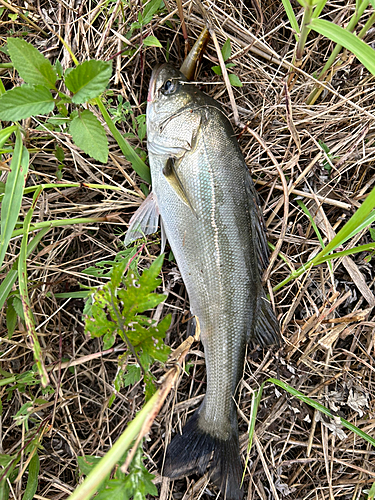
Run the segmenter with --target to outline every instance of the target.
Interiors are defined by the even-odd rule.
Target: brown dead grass
[[[332,49],[332,43],[320,36],[310,34],[301,69],[285,94],[285,84],[295,44],[282,4],[268,0],[263,3],[229,0],[205,1],[220,44],[230,37],[235,71],[244,85],[233,90],[240,121],[258,133],[284,173],[289,191],[288,218],[284,220],[283,192],[280,177],[265,148],[245,129],[239,141],[263,202],[270,243],[277,245],[283,223],[287,223],[280,256],[274,261],[269,278],[270,289],[321,248],[317,237],[295,200],[302,196],[325,240],[330,239],[361,203],[375,183],[375,79],[350,55],[326,85],[314,106],[305,105],[314,84],[312,75],[322,68]],[[140,202],[140,181],[110,136],[111,154],[108,165],[100,165],[77,150],[66,133],[47,134],[37,128],[37,119],[25,121],[30,148],[35,148],[27,185],[56,181],[57,162],[53,152],[57,144],[65,150],[64,181],[112,184],[124,188],[118,193],[73,188],[42,192],[36,213],[36,221],[83,216],[108,216],[113,222],[96,226],[63,227],[51,230],[28,263],[30,297],[47,366],[68,359],[82,361],[74,368],[57,369],[50,374],[55,394],[42,396],[51,403],[34,414],[36,425],[48,420],[42,442],[38,499],[64,499],[77,487],[77,455],[104,455],[144,402],[142,383],[119,393],[111,409],[107,405],[117,364],[116,354],[93,358],[103,350],[101,341],[84,337],[82,317],[83,301],[55,299],[53,293],[79,290],[78,284],[97,285],[102,282],[82,274],[83,269],[102,260],[111,260],[121,248],[127,221]],[[314,269],[272,296],[282,328],[283,342],[280,352],[249,350],[240,392],[239,410],[242,453],[246,455],[248,422],[252,394],[269,375],[281,379],[340,414],[369,434],[374,435],[375,410],[374,373],[374,267],[360,255]],[[256,425],[256,433],[244,482],[247,499],[363,499],[375,478],[375,451],[369,444],[270,385],[264,393]],[[138,48],[132,57],[121,55],[126,43],[135,48],[148,33],[157,36],[164,46],[170,44],[169,60],[179,66],[184,57],[184,43],[174,1],[165,0],[169,12],[155,18],[141,33],[137,29],[129,42],[124,37],[131,22],[136,21],[141,2],[82,3],[44,1],[29,4],[16,0],[9,7],[15,12],[29,12],[29,19],[10,20],[7,8],[0,17],[0,46],[9,35],[25,37],[54,62],[58,58],[65,69],[74,64],[55,34],[59,33],[81,61],[92,58],[113,59],[115,71],[110,84],[112,107],[116,107],[119,95],[130,102],[134,116],[144,113],[148,82],[152,66],[164,60],[165,50]],[[155,473],[161,499],[209,499],[214,491],[205,478],[191,477],[171,483],[160,477],[156,464],[171,434],[179,430],[205,393],[205,374],[203,350],[199,344],[192,350],[190,376],[184,375],[176,393],[169,397],[144,446],[148,469]],[[22,405],[41,394],[40,389],[16,392],[8,402],[2,387],[1,453],[12,453],[24,445],[28,433],[12,419]],[[173,325],[167,340],[175,348],[185,339],[185,325],[181,321],[190,308],[183,284],[172,276],[174,263],[166,263],[163,276],[169,295],[160,314],[173,313]],[[7,336],[4,310],[1,317],[1,355],[3,369],[16,374],[32,368],[33,360],[21,322],[11,340]],[[199,73],[199,87],[220,101],[232,117],[228,95],[221,78],[214,75],[210,68],[218,59],[211,42]],[[344,26],[355,7],[355,2],[327,2],[325,17]],[[193,0],[184,3],[184,16],[190,40],[194,41],[204,24]],[[0,69],[5,87],[20,84],[17,74]],[[11,498],[21,498],[26,477],[11,487]],[[15,238],[10,246],[9,266],[19,253],[20,240]],[[130,114],[118,125],[124,133],[134,132]],[[355,237],[355,245],[371,242],[368,230]],[[133,146],[146,150],[145,141],[132,140]],[[160,247],[152,243],[147,251],[156,256]],[[22,213],[27,212],[32,198],[25,197]],[[330,150],[329,158],[318,142],[323,141]],[[163,375],[162,367],[154,367],[155,376]],[[331,174],[323,167],[330,163]],[[147,265],[147,255],[140,265]],[[0,52],[2,62],[8,58]]]

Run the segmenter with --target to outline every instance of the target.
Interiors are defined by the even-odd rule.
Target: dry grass
[[[258,133],[285,174],[289,192],[288,217],[285,221],[281,179],[265,148],[245,129],[239,141],[263,201],[270,242],[276,246],[284,221],[287,226],[279,257],[275,260],[269,277],[270,289],[321,248],[317,237],[295,199],[301,193],[323,237],[330,240],[375,184],[375,80],[356,59],[349,57],[325,88],[314,106],[305,105],[313,86],[313,73],[320,70],[332,50],[332,44],[321,36],[310,35],[301,71],[285,93],[288,69],[296,45],[281,3],[267,0],[263,3],[230,0],[214,1],[205,2],[220,44],[230,37],[235,71],[244,85],[233,90],[240,121]],[[102,352],[101,340],[84,337],[82,317],[83,300],[56,299],[53,293],[79,290],[79,283],[95,286],[102,280],[89,278],[81,271],[101,260],[112,260],[121,248],[127,221],[141,200],[140,182],[112,138],[108,165],[97,164],[78,151],[66,133],[47,134],[38,128],[34,118],[24,123],[28,136],[28,146],[33,149],[28,185],[55,182],[58,164],[53,152],[57,144],[65,150],[63,177],[65,182],[88,182],[121,186],[123,191],[112,192],[77,188],[48,190],[39,198],[35,222],[74,217],[110,217],[111,223],[94,226],[63,227],[50,230],[28,263],[30,297],[47,366],[58,363],[50,377],[55,393],[43,396],[39,386],[25,392],[16,390],[9,401],[2,387],[1,452],[11,454],[27,443],[27,431],[12,418],[22,406],[36,396],[49,400],[34,413],[35,426],[48,422],[43,434],[38,499],[64,499],[77,487],[77,455],[103,455],[143,404],[144,395],[141,383],[119,393],[112,408],[107,407],[117,366],[117,354],[94,358],[93,354]],[[282,326],[283,344],[279,352],[252,350],[248,352],[239,401],[241,445],[245,457],[252,391],[268,376],[280,378],[374,436],[375,411],[374,364],[374,266],[359,255],[313,269],[272,296]],[[256,427],[256,433],[244,484],[248,499],[363,499],[375,478],[375,451],[369,444],[318,415],[307,406],[270,386],[264,392]],[[57,32],[70,46],[80,61],[92,58],[113,59],[115,71],[110,84],[112,105],[115,109],[119,95],[131,103],[131,113],[118,125],[124,133],[134,132],[131,117],[144,113],[150,72],[155,63],[163,61],[165,50],[138,48],[132,57],[121,55],[126,43],[134,47],[148,34],[156,35],[165,48],[170,43],[169,60],[179,66],[184,57],[184,43],[174,1],[165,0],[167,9],[142,30],[135,30],[129,42],[124,38],[130,23],[136,21],[141,2],[59,2],[39,0],[27,6],[29,19],[9,19],[7,9],[0,18],[0,46],[9,35],[25,37],[54,62],[58,58],[65,68],[73,65],[69,54],[56,36]],[[172,432],[179,430],[205,394],[205,372],[202,348],[198,344],[190,355],[190,376],[184,375],[175,395],[170,395],[144,446],[148,469],[155,473],[161,499],[209,499],[214,490],[205,479],[192,477],[172,483],[160,477],[156,465]],[[160,315],[172,312],[173,319],[167,342],[174,348],[185,338],[185,324],[181,322],[189,307],[184,285],[170,273],[175,265],[167,262],[164,269],[164,288],[170,291]],[[7,338],[4,310],[0,315],[2,369],[17,374],[32,368],[33,358],[21,321],[11,339]],[[222,103],[232,117],[232,111],[224,83],[210,69],[218,60],[211,42],[199,75],[200,87]],[[193,0],[184,3],[185,22],[192,42],[204,24]],[[326,7],[327,18],[343,24],[355,7],[355,2],[331,2]],[[7,88],[20,83],[16,74],[2,69],[2,79]],[[10,497],[20,499],[25,486],[25,478],[13,484]],[[9,266],[19,253],[20,239],[14,239],[8,255]],[[371,242],[368,230],[355,237],[356,245]],[[15,12],[24,12],[27,3],[17,0],[10,5]],[[58,365],[68,359],[82,361],[73,368]],[[158,255],[157,240],[147,248],[151,255]],[[21,214],[26,213],[32,200],[25,196]],[[133,146],[146,150],[146,143],[132,139]],[[331,153],[327,156],[318,141],[324,142]],[[1,164],[3,181],[7,170],[6,160]],[[161,376],[164,369],[155,366],[154,375]],[[148,265],[147,254],[140,265]],[[0,52],[3,63],[9,59]]]

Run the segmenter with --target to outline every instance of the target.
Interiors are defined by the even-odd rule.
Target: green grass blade
[[[327,0],[320,0],[316,5],[313,12],[313,18],[318,18],[320,15],[324,7],[327,2]]]
[[[130,144],[126,141],[118,130],[111,119],[100,97],[95,99],[97,105],[113,136],[117,142],[126,159],[131,162],[133,168],[141,178],[145,180],[146,182],[151,183],[150,169],[141,159],[137,154]]]
[[[3,280],[0,285],[0,311],[4,305],[4,304],[7,299],[12,288],[17,279],[18,273],[18,267],[19,259],[18,257],[11,269]],[[48,227],[41,230],[31,241],[28,245],[26,253],[28,257],[36,248],[44,236],[51,229]]]
[[[350,235],[354,235],[358,233],[358,229],[367,218],[374,208],[375,206],[375,189],[374,187],[365,200],[352,217],[325,248],[323,251],[323,256],[327,255],[330,252],[339,246],[345,241],[347,240]],[[319,253],[316,259],[321,256]],[[375,50],[374,55],[375,57]]]
[[[82,298],[86,298],[93,293],[92,292],[91,290],[87,290],[85,291],[67,292],[55,293],[52,295],[56,298],[75,298],[73,299]]]
[[[253,394],[251,406],[250,417],[249,434],[247,451],[245,465],[241,483],[241,488],[243,483],[251,450],[255,428],[256,421],[256,417],[258,412],[259,405],[260,403],[265,382],[260,386],[259,390],[254,392]]]
[[[12,133],[16,131],[18,127],[14,125],[13,125],[0,130],[0,148],[2,148]]]
[[[291,4],[289,0],[282,0],[283,5],[289,21],[292,28],[296,33],[295,37],[297,42],[298,40],[298,36],[296,35],[300,34],[300,30]]]
[[[358,224],[358,225],[349,235],[344,238],[341,244],[348,240],[360,232],[375,221],[375,210],[373,210],[364,220],[362,223]]]
[[[19,257],[18,270],[19,288],[25,319],[25,325],[29,341],[31,344],[41,381],[42,386],[45,387],[49,384],[49,378],[43,361],[41,349],[37,334],[35,328],[35,324],[28,295],[27,274],[27,246],[28,234],[30,230],[30,224],[37,200],[42,190],[41,188],[35,192],[32,205],[25,218],[23,230],[23,237]]]
[[[270,378],[265,382],[270,382],[285,390],[291,394],[315,409],[319,411],[332,418],[335,417],[330,410],[316,401],[306,396],[302,393],[285,383],[277,379]],[[341,424],[345,427],[353,432],[363,439],[370,443],[371,445],[375,447],[375,439],[352,424],[346,420],[344,418],[340,417]]]
[[[24,187],[28,170],[29,154],[26,148],[23,146],[21,133],[19,128],[16,133],[16,140],[12,159],[10,169],[6,183],[4,197],[1,206],[1,224],[0,247],[0,268],[2,266],[8,245],[12,235],[13,230],[17,221],[22,201]]]
[[[309,219],[312,226],[318,238],[322,248],[323,250],[325,247],[324,243],[320,232],[312,216],[306,206],[303,202],[302,200],[296,200],[299,205]]]
[[[337,252],[321,258],[315,265],[316,265],[346,256],[367,251],[371,251],[375,250],[375,242],[371,242],[373,243],[366,244],[339,252]]]
[[[375,496],[375,482],[374,482],[371,487],[369,491],[368,490],[368,495],[367,500],[374,500]]]
[[[327,255],[339,246],[343,244],[348,238],[353,236],[366,227],[364,224],[372,219],[372,212],[375,206],[375,189],[374,187],[365,200],[350,219],[325,248],[310,261],[303,265],[297,270],[292,273],[280,283],[273,288],[274,293],[292,280],[298,277],[315,265],[317,265],[328,260],[333,260],[330,257],[325,260],[323,260]],[[334,255],[340,256],[341,251]],[[355,249],[350,249],[355,254]]]
[[[61,227],[69,225],[80,224],[85,224],[105,222],[108,220],[104,217],[98,218],[89,218],[63,219],[50,221],[46,221],[39,223],[31,224],[29,228],[29,232],[36,231],[46,227],[50,228],[55,227]],[[11,236],[13,238],[22,235],[25,231],[22,229],[14,230]]]
[[[353,34],[342,28],[328,21],[317,19],[312,19],[309,24],[309,28],[310,28],[337,43],[343,46],[353,53],[372,74],[375,75],[375,51],[368,45]]]

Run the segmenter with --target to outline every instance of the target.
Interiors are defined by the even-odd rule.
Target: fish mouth
[[[159,64],[153,69],[149,85],[149,89],[147,98],[147,102],[152,102],[155,96],[155,92],[156,82],[161,69],[165,65],[163,64]]]

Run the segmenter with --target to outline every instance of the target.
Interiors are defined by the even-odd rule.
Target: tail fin
[[[226,440],[220,439],[200,429],[199,424],[199,408],[189,420],[183,429],[182,435],[176,435],[168,447],[164,466],[163,475],[173,479],[177,479],[193,473],[203,475],[208,467],[210,479],[221,489],[223,497],[227,500],[240,500],[244,497],[240,487],[242,468],[240,460],[239,449],[238,431],[234,430],[232,435]]]

